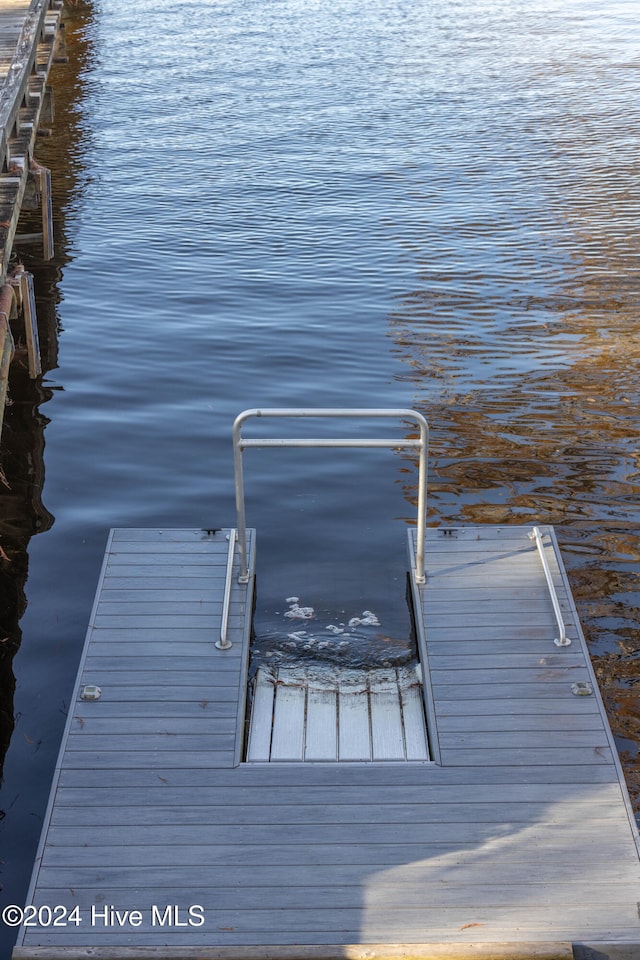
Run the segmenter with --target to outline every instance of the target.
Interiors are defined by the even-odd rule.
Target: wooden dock
[[[62,0],[0,0],[0,433],[6,399],[9,367],[14,354],[14,343],[10,321],[23,304],[23,292],[18,288],[7,282],[10,274],[10,263],[23,202],[28,191],[39,200],[42,213],[42,231],[37,236],[42,245],[44,259],[53,257],[53,228],[51,210],[51,188],[49,171],[37,163],[34,156],[36,140],[41,121],[52,117],[51,94],[47,87],[49,72],[59,46]],[[39,352],[30,345],[29,354],[32,377],[40,372]],[[37,337],[37,321],[34,315],[25,316],[28,338]]]
[[[619,764],[552,531],[541,527],[550,574],[556,589],[570,645],[556,647],[557,623],[539,554],[526,526],[429,529],[426,584],[413,586],[432,760],[248,763],[244,759],[246,677],[254,582],[232,584],[228,650],[217,649],[228,546],[224,531],[116,530],[111,535],[29,895],[33,923],[21,928],[13,960],[204,958],[220,960],[448,958],[640,958],[640,866],[636,828]]]

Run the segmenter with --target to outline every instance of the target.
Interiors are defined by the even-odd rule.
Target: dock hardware
[[[232,579],[232,573],[237,531],[233,528],[227,536],[229,543],[224,592],[220,632],[220,638],[214,645],[221,650],[226,650],[231,648],[232,644],[228,637],[227,633],[230,603]]]
[[[251,447],[360,448],[418,449],[419,455],[416,563],[413,573],[416,584],[425,583],[425,562],[426,499],[427,485],[428,427],[426,419],[418,412],[408,409],[300,408],[267,408],[246,410],[237,416],[233,426],[233,441],[238,544],[240,567],[238,582],[248,583],[247,540],[242,455],[243,450]],[[308,439],[304,438],[248,439],[242,437],[241,432],[244,422],[249,419],[262,417],[289,418],[380,418],[407,419],[412,421],[419,427],[420,437],[412,439],[342,438],[336,439],[324,438]]]
[[[559,631],[558,637],[554,639],[555,645],[559,647],[564,646],[570,646],[571,640],[567,635],[563,617],[559,602],[546,557],[541,532],[536,525],[529,535],[531,539],[535,539],[538,551],[542,564]]]

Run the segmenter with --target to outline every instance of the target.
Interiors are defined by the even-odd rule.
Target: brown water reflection
[[[53,207],[56,248],[52,261],[42,260],[40,244],[16,242],[12,255],[12,262],[22,262],[34,278],[43,374],[34,380],[29,377],[24,331],[16,322],[13,328],[16,352],[10,371],[9,398],[3,424],[0,476],[0,783],[4,760],[14,729],[14,695],[16,684],[13,661],[22,641],[21,619],[27,606],[25,592],[29,567],[29,545],[32,537],[50,529],[55,519],[42,501],[45,479],[45,428],[49,421],[40,408],[52,398],[54,389],[47,385],[48,374],[57,368],[59,324],[57,310],[60,294],[58,286],[64,266],[71,260],[64,216],[73,198],[80,195],[82,179],[78,156],[83,135],[77,105],[82,86],[80,71],[89,58],[86,30],[92,16],[91,6],[75,4],[73,17],[66,15],[64,20],[70,62],[55,65],[51,74],[56,100],[56,128],[54,137],[37,139],[37,158],[52,169]],[[21,213],[19,233],[36,233],[40,228],[39,211],[26,208]]]
[[[549,522],[557,525],[562,550],[636,809],[640,808],[640,712],[635,685],[640,676],[638,504],[640,500],[640,422],[638,418],[640,334],[638,330],[640,242],[636,229],[639,191],[638,165],[624,136],[625,119],[601,108],[591,119],[578,111],[556,119],[550,128],[554,152],[564,154],[559,168],[553,162],[545,176],[555,188],[555,200],[538,214],[531,212],[528,229],[543,239],[537,264],[515,244],[508,249],[508,231],[471,221],[464,212],[446,225],[448,233],[473,237],[475,245],[486,250],[485,270],[466,274],[444,256],[436,272],[428,255],[418,256],[425,284],[401,299],[391,319],[391,333],[414,386],[417,405],[424,410],[432,426],[430,520],[475,523]],[[424,250],[440,242],[443,230],[432,224],[425,230]],[[547,249],[554,247],[561,273],[549,269]],[[500,265],[514,278],[506,291]]]

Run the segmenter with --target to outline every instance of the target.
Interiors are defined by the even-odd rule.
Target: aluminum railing
[[[214,645],[221,650],[227,650],[233,645],[227,636],[232,584],[232,573],[237,533],[236,529],[231,529],[228,535],[229,545],[228,550],[225,583],[219,640]]]
[[[563,616],[559,601],[545,553],[545,549],[540,529],[536,526],[534,526],[530,535],[530,539],[535,539],[537,548],[543,568],[558,627],[558,637],[554,639],[555,646],[567,646],[571,644],[571,640],[567,635]]]
[[[419,451],[416,564],[413,574],[417,583],[425,583],[425,541],[428,439],[428,423],[420,413],[409,409],[346,409],[324,408],[313,409],[279,408],[248,409],[237,416],[233,426],[233,441],[239,563],[240,562],[239,582],[247,582],[249,575],[242,452],[247,448],[260,447],[333,447],[415,449]],[[419,438],[383,439],[379,438],[335,439],[322,438],[310,439],[303,438],[249,439],[242,437],[242,426],[248,419],[265,417],[288,418],[375,418],[411,420],[419,428]]]

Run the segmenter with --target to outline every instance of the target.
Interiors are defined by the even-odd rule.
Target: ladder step
[[[247,762],[346,762],[369,761],[424,761],[430,759],[429,754],[421,683],[416,671],[406,667],[365,671],[308,665],[275,669],[260,667],[255,679],[247,753]]]

